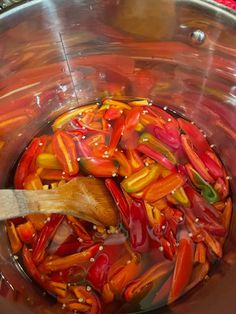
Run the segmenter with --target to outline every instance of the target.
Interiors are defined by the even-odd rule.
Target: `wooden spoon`
[[[98,179],[86,177],[79,177],[73,179],[64,185],[58,188],[49,190],[10,190],[4,189],[0,190],[0,220],[4,220],[29,214],[36,213],[61,213],[67,215],[72,215],[87,221],[97,224],[110,226],[114,226],[118,224],[118,217],[114,202],[102,181]]]

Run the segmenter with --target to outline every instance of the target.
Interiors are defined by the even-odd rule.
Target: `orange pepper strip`
[[[49,281],[48,285],[48,289],[52,292],[56,294],[58,296],[64,298],[66,296],[67,288],[67,284],[53,281]]]
[[[118,171],[119,175],[124,176],[122,177],[129,176],[132,174],[132,169],[124,153],[123,153],[119,151],[115,151],[113,156],[114,160],[115,160],[119,163],[119,167]]]
[[[66,132],[62,131],[58,131],[54,134],[52,144],[54,152],[57,158],[62,165],[65,172],[70,175],[76,175],[79,171],[79,165],[77,159],[76,147],[75,144],[73,140]]]
[[[34,228],[38,231],[39,231],[44,227],[46,220],[48,217],[48,215],[42,214],[31,214],[26,216],[27,220],[29,220],[32,224]]]
[[[134,281],[130,283],[126,289],[124,294],[126,301],[130,301],[131,300],[140,294],[144,288],[153,282],[160,280],[164,277],[169,273],[170,273],[173,268],[173,263],[166,261],[165,262],[156,264],[150,268],[141,276]]]
[[[194,258],[194,262],[203,263],[203,265],[206,261],[206,245],[205,247],[204,243],[200,242],[198,244],[197,242],[196,249]]]
[[[35,231],[34,227],[30,221],[27,221],[27,222],[16,227],[17,232],[22,242],[27,243],[32,243],[33,239],[35,235]]]
[[[21,249],[22,248],[22,244],[20,240],[15,227],[13,223],[11,222],[7,222],[6,226],[9,239],[11,245],[12,253],[14,254],[18,253]]]
[[[164,197],[169,194],[173,191],[181,187],[186,182],[186,178],[185,178],[181,175],[177,173],[173,173],[166,177],[156,181],[156,182],[150,184],[144,191],[144,199],[149,202],[154,202]]]
[[[41,180],[39,176],[35,173],[31,174],[29,174],[26,178],[23,183],[24,189],[29,190],[38,190],[43,189],[43,185]]]
[[[180,239],[179,246],[177,252],[175,267],[173,277],[172,285],[169,297],[169,303],[173,302],[175,300],[181,295],[188,284],[190,280],[192,274],[193,266],[193,243],[191,239],[188,235],[186,231],[183,231]]]
[[[133,172],[135,172],[140,170],[142,170],[140,169],[144,167],[144,164],[142,160],[139,155],[139,153],[135,150],[126,150],[126,153],[127,159],[131,167]]]
[[[81,252],[70,255],[60,258],[53,258],[55,259],[48,258],[43,262],[42,266],[45,271],[55,271],[62,270],[66,269],[70,267],[76,266],[80,263],[89,261],[91,257],[95,256],[96,254],[99,250],[100,244],[96,244]]]

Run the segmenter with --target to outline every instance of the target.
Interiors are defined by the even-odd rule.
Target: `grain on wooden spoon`
[[[34,213],[61,213],[67,215],[72,215],[87,221],[101,225],[114,226],[118,224],[118,217],[115,204],[104,184],[102,180],[86,177],[78,177],[73,179],[64,185],[55,189],[47,190],[0,190],[0,220],[3,220]]]

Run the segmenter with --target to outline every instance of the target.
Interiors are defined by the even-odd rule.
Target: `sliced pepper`
[[[139,144],[137,148],[137,150],[149,157],[156,161],[169,170],[173,171],[175,168],[174,164],[168,160],[165,156],[160,153],[147,144]]]
[[[125,120],[124,116],[120,117],[122,118],[117,119],[114,123],[112,130],[111,137],[109,145],[109,156],[111,156],[113,155],[123,133]]]
[[[232,199],[230,197],[226,200],[225,205],[225,207],[223,213],[222,218],[224,226],[227,231],[229,230],[230,223],[232,215]]]
[[[23,183],[28,174],[35,171],[35,163],[37,156],[41,153],[42,153],[45,148],[47,141],[47,137],[45,136],[41,136],[43,137],[38,137],[33,139],[33,140],[27,148],[20,161],[18,164],[16,171],[14,180],[14,184],[16,189],[23,189]]]
[[[143,201],[141,200],[134,200],[131,202],[130,209],[129,230],[130,242],[133,249],[138,252],[146,252],[148,249],[148,237],[147,228],[148,222],[146,213],[146,209]]]
[[[88,311],[87,308],[84,312],[81,308],[77,308],[78,311],[83,313],[90,314],[99,314],[101,311],[101,305],[98,298],[97,297],[93,292],[87,290],[86,287],[81,286],[77,286],[73,287],[72,285],[71,289],[74,293],[77,299],[78,300],[82,299],[84,303],[80,303],[81,307],[82,305],[86,305],[88,307]]]
[[[189,164],[188,163],[185,167],[192,182],[197,188],[201,190],[201,193],[204,198],[210,203],[214,203],[220,200],[218,193],[215,190],[211,185],[207,183],[193,167]]]
[[[216,180],[219,177],[223,177],[223,170],[221,166],[220,166],[211,158],[212,154],[211,152],[205,152],[201,154],[200,153],[200,157],[203,162],[208,169],[211,176],[213,176]]]
[[[169,194],[173,191],[183,186],[186,181],[186,178],[181,175],[177,173],[174,173],[151,184],[145,189],[144,194],[144,199],[149,202],[155,202]]]
[[[23,183],[23,185],[24,189],[29,190],[38,190],[43,189],[43,185],[41,180],[39,176],[35,173],[31,173],[33,174],[29,174],[25,179]]]
[[[149,133],[146,132],[142,134],[141,135],[139,139],[139,143],[143,144],[148,143],[151,147],[159,152],[165,156],[171,163],[175,164],[177,163],[175,155],[172,152],[168,147],[159,140]]]
[[[91,241],[92,239],[90,235],[86,230],[82,224],[78,219],[73,216],[67,216],[67,219],[71,224],[75,232],[78,237],[85,241]]]
[[[119,164],[114,160],[96,157],[90,157],[86,158],[80,158],[79,162],[82,170],[88,174],[94,175],[96,177],[110,177],[115,176],[118,172],[118,170]]]
[[[178,203],[186,207],[189,207],[190,206],[190,202],[187,195],[186,195],[185,191],[183,187],[179,187],[181,188],[175,190],[172,195]]]
[[[32,258],[34,262],[36,265],[40,263],[43,259],[45,255],[45,250],[55,234],[58,228],[62,222],[64,218],[64,216],[60,214],[52,214],[51,216],[47,222],[44,226],[39,235],[35,246],[33,248],[32,254]]]
[[[142,160],[137,151],[133,149],[134,150],[126,150],[126,154],[128,162],[129,163],[131,167],[133,172],[136,172],[140,170],[140,169],[144,167],[144,164]]]
[[[173,279],[171,289],[169,296],[169,303],[170,303],[177,299],[183,293],[191,278],[193,267],[193,243],[191,239],[185,231],[182,231],[180,235],[180,239],[176,257],[175,269],[174,270]]]
[[[62,169],[62,165],[60,164],[55,156],[55,155],[47,153],[42,153],[37,156],[37,158],[36,163],[39,168],[54,169]]]
[[[130,106],[147,106],[149,103],[147,99],[135,99],[137,100],[133,100],[128,103]]]
[[[172,118],[170,122],[166,122],[163,127],[155,126],[154,127],[154,134],[160,141],[164,143],[168,146],[176,150],[180,148],[181,144],[180,135],[179,129],[177,128],[175,120]]]
[[[119,109],[115,108],[114,108],[110,107],[112,108],[107,109],[104,115],[104,118],[107,120],[115,120],[120,118],[122,114],[123,111]]]
[[[107,280],[108,271],[109,267],[109,258],[107,254],[103,253],[99,255],[96,260],[91,266],[88,271],[87,278],[93,286],[94,287],[99,291],[101,291],[102,290],[104,285]]]
[[[198,173],[202,176],[203,179],[210,183],[212,183],[214,182],[214,178],[209,174],[208,169],[207,169],[202,161],[194,150],[191,142],[189,137],[186,135],[181,134],[182,145],[184,150],[189,160]]]
[[[145,167],[122,181],[121,185],[126,192],[131,193],[135,193],[141,191],[151,183],[157,179],[159,177],[160,173],[160,167],[156,164],[152,164],[152,165]]]
[[[94,104],[91,105],[83,106],[68,112],[58,117],[53,124],[53,130],[55,131],[59,129],[62,129],[65,125],[68,122],[73,118],[78,116],[84,113],[84,112],[95,111],[98,107],[98,105]]]
[[[99,250],[100,244],[95,244],[89,248],[78,253],[62,257],[56,257],[53,259],[49,257],[48,259],[45,259],[42,265],[43,270],[47,272],[62,270],[69,268],[69,267],[78,266],[78,264],[85,262],[87,262],[97,254]]]
[[[137,107],[133,107],[127,114],[125,120],[124,129],[124,133],[129,132],[135,129],[137,124],[139,123],[140,116],[142,109],[143,108]]]
[[[206,263],[206,252],[207,254],[206,245],[205,247],[204,243],[200,242],[198,243],[197,243],[195,252],[194,261],[195,262],[201,263],[202,264]]]
[[[109,98],[108,98],[104,100],[102,105],[99,110],[108,109],[109,109],[110,106],[114,108],[120,109],[121,110],[125,109],[130,110],[131,108],[131,107],[123,102],[117,100],[113,100]]]
[[[113,155],[114,160],[116,160],[119,164],[118,174],[123,177],[127,176],[129,177],[132,173],[132,169],[125,155],[125,154],[120,151],[115,151]]]
[[[135,298],[142,293],[143,290],[148,286],[153,285],[156,281],[161,281],[168,276],[168,274],[172,271],[173,267],[173,263],[165,261],[166,262],[158,263],[148,269],[145,273],[129,284],[125,290],[124,296],[126,301],[128,302]]]
[[[61,164],[65,172],[70,175],[74,175],[78,173],[79,171],[79,167],[77,159],[76,147],[74,142],[72,138],[64,131],[58,131],[54,134],[52,142],[53,150],[58,160]]]
[[[198,127],[197,127],[192,123],[182,118],[178,118],[177,120],[179,124],[179,126],[184,132],[184,133],[188,135],[195,148],[200,152],[204,152],[208,150],[210,150],[210,148],[209,144],[203,134],[199,129]]]
[[[33,239],[36,233],[36,232],[31,222],[29,221],[16,227],[17,232],[22,242],[28,244],[33,242]]]
[[[105,182],[105,184],[107,188],[111,194],[116,204],[118,209],[121,216],[121,218],[125,226],[128,227],[129,221],[129,207],[125,197],[120,189],[113,179],[106,179]]]
[[[35,230],[39,231],[44,227],[46,220],[48,217],[48,215],[42,214],[31,214],[26,216],[27,220],[29,220],[35,229]]]
[[[21,249],[22,248],[22,244],[18,235],[15,227],[13,223],[9,221],[9,222],[6,223],[7,232],[11,247],[12,253],[14,254],[18,253]]]

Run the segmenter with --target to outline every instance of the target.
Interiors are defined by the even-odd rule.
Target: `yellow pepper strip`
[[[159,165],[155,164],[143,168],[139,171],[133,174],[121,182],[121,185],[126,192],[130,193],[134,193],[138,192],[142,190],[159,177],[160,173],[160,169]]]
[[[39,154],[36,160],[36,163],[39,168],[52,169],[58,169],[58,170],[62,169],[62,165],[59,162],[54,154],[46,153],[41,153],[43,154]]]
[[[155,150],[161,153],[162,154],[175,165],[177,163],[176,159],[174,155],[168,147],[159,140],[149,133],[144,132],[140,137],[139,140],[140,145],[141,144],[148,144]]]
[[[130,106],[145,106],[149,105],[149,103],[147,99],[141,99],[137,100],[134,100],[128,103]]]
[[[156,207],[154,207],[147,202],[145,202],[145,206],[147,214],[148,219],[151,226],[153,226],[157,224],[161,224],[163,220],[163,215],[162,215],[160,210]]]
[[[56,294],[58,296],[64,298],[66,296],[67,288],[67,284],[53,281],[49,281],[48,286],[49,284],[49,290]]]
[[[175,190],[172,195],[176,200],[178,203],[186,207],[189,207],[190,206],[190,202],[187,196],[183,187],[179,187],[181,188]]]
[[[7,222],[6,226],[9,239],[12,251],[13,255],[14,254],[18,253],[21,249],[22,248],[22,244],[20,240],[15,227],[13,223],[11,222]]]
[[[63,114],[56,119],[52,126],[53,130],[55,131],[63,128],[64,125],[72,119],[77,116],[80,115],[85,112],[88,111],[94,110],[95,111],[98,107],[98,105],[96,104],[90,104],[92,105],[82,106],[78,108]]]
[[[139,132],[143,131],[145,127],[144,126],[144,125],[140,123],[139,122],[136,126],[135,130],[138,132]]]
[[[130,106],[120,101],[118,101],[107,98],[107,99],[104,100],[102,105],[99,110],[101,110],[108,109],[110,106],[118,109],[123,110],[125,109],[130,110],[131,108]]]

